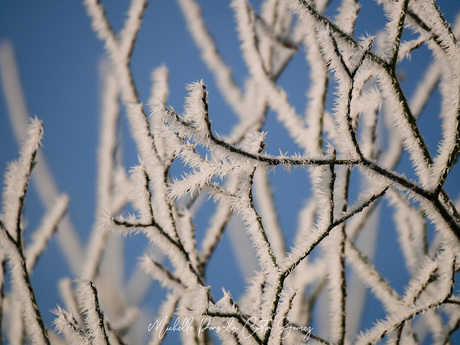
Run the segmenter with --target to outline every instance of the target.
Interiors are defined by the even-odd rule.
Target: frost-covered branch
[[[23,233],[24,229],[22,221],[25,198],[36,156],[43,134],[43,123],[37,119],[32,119],[27,131],[27,139],[22,146],[20,156],[17,162],[11,163],[5,177],[5,185],[3,195],[3,214],[0,223],[0,233],[2,252],[8,260],[8,269],[11,273],[11,278],[13,289],[11,300],[17,300],[20,308],[20,323],[24,320],[28,325],[26,331],[34,344],[49,344],[49,338],[38,306],[33,288],[31,284],[29,271],[37,257],[43,250],[52,232],[65,211],[67,201],[64,197],[64,210],[57,209],[57,219],[50,219],[53,215],[47,217],[48,226],[44,227],[43,243],[36,243],[30,258],[32,264],[28,265],[24,252]]]
[[[84,249],[69,245],[62,246],[68,252],[80,251],[70,260],[75,272],[58,283],[63,304],[55,308],[54,334],[44,324],[29,277],[55,231],[68,226],[64,213],[71,205],[65,195],[58,198],[54,186],[41,227],[30,236],[23,231],[27,228],[26,195],[42,136],[42,122],[33,119],[19,159],[7,167],[0,223],[1,251],[0,289],[2,337],[16,345],[24,342],[84,344],[160,344],[180,341],[193,345],[224,344],[374,344],[379,342],[418,344],[433,338],[437,343],[454,343],[458,332],[460,303],[456,282],[460,268],[460,213],[451,195],[458,195],[460,80],[459,18],[452,28],[434,0],[378,0],[374,2],[314,0],[233,0],[228,8],[217,2],[203,8],[200,0],[178,0],[178,6],[200,57],[218,86],[190,80],[182,110],[175,110],[177,74],[170,62],[138,72],[137,47],[150,35],[141,31],[142,22],[160,14],[163,5],[149,13],[146,0],[131,0],[119,29],[101,0],[83,0],[96,36],[101,40],[109,60],[102,65],[103,73],[94,224]],[[239,67],[212,30],[224,22],[212,17],[212,5],[234,17],[244,68]],[[4,83],[11,112],[26,113],[23,102],[18,102],[17,76],[6,76]],[[372,10],[385,21],[377,35],[359,36],[366,21],[360,7]],[[125,245],[135,235],[145,245],[133,249],[139,259],[134,270]],[[401,261],[401,277],[391,277],[383,264],[395,257]],[[138,161],[125,168],[123,143],[136,150]],[[369,291],[384,313],[380,320],[365,297]],[[409,68],[417,68],[416,77],[406,83],[402,77]],[[299,97],[293,75],[306,81]],[[435,140],[424,134],[439,126],[439,137]],[[420,67],[410,59],[420,54],[427,63]],[[151,42],[155,55],[165,53],[156,42]],[[363,314],[372,319],[367,329],[363,328]],[[142,77],[152,82],[145,91]],[[130,135],[126,139],[125,118]],[[230,107],[220,107],[222,99]],[[223,127],[223,136],[215,131]]]

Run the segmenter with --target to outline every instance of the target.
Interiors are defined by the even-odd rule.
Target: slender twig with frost
[[[2,249],[8,259],[8,269],[11,273],[12,282],[14,295],[13,298],[18,300],[22,315],[27,325],[26,330],[31,339],[34,344],[49,344],[48,334],[42,319],[41,314],[36,301],[35,293],[31,284],[24,251],[22,215],[24,206],[24,200],[28,187],[32,169],[35,164],[35,159],[43,133],[43,125],[41,121],[33,119],[28,127],[27,138],[23,145],[20,157],[18,161],[10,164],[9,169],[6,174],[5,185],[3,196],[3,211],[4,215],[0,221],[0,234]],[[39,253],[43,248],[38,248]],[[51,225],[52,230],[55,224]]]
[[[20,82],[18,69],[16,65],[13,49],[10,43],[3,43],[0,48],[0,75],[2,80],[2,84],[8,108],[8,113],[16,137],[19,143],[27,137],[26,126],[29,117],[29,113],[26,107],[26,103]],[[61,230],[58,237],[59,242],[74,273],[78,273],[81,268],[82,262],[82,246],[69,216],[65,215],[61,225]],[[52,208],[54,200],[59,197],[59,191],[53,176],[43,153],[40,150],[37,154],[37,161],[41,162],[36,166],[33,177],[37,182],[35,184],[42,202],[48,208]]]

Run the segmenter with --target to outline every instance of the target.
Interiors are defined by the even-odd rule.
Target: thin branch
[[[40,226],[33,235],[34,242],[26,248],[25,256],[27,259],[27,267],[29,272],[32,272],[34,267],[42,253],[44,252],[48,243],[52,236],[57,230],[59,225],[67,210],[69,202],[67,195],[61,195],[59,199],[56,201],[55,205],[44,218]]]
[[[38,306],[33,288],[31,284],[30,279],[22,249],[18,242],[13,238],[4,226],[3,222],[0,220],[0,238],[2,239],[1,243],[6,252],[9,259],[9,269],[11,272],[13,285],[18,296],[23,309],[23,315],[28,325],[27,330],[34,341],[38,344],[50,344],[46,329]]]

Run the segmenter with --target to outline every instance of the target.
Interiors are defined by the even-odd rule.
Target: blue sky
[[[98,140],[100,79],[99,67],[104,55],[103,46],[90,27],[90,21],[81,1],[18,1],[6,0],[0,2],[0,41],[9,40],[14,47],[29,112],[44,121],[45,133],[42,148],[61,191],[68,193],[71,199],[70,216],[85,242],[94,221],[97,144]],[[150,88],[150,74],[152,69],[164,63],[170,69],[170,104],[181,111],[187,83],[202,79],[208,84],[211,114],[214,129],[218,132],[225,134],[234,117],[218,92],[212,76],[203,64],[186,28],[176,0],[158,0],[150,2],[133,56],[132,63],[135,79],[143,101],[147,101]],[[239,49],[232,12],[228,8],[229,1],[201,0],[205,17],[226,61],[233,66],[237,81],[242,83],[246,70]],[[54,239],[48,251],[41,260],[33,277],[39,301],[44,310],[52,309],[59,300],[56,296],[55,284],[58,278],[66,275],[67,267]],[[19,147],[9,124],[4,97],[0,94],[0,172],[4,172],[7,162],[17,158]],[[288,69],[280,82],[292,96],[294,103],[302,113],[305,100],[304,96],[307,80],[302,73],[307,73],[301,53],[294,61],[295,68]],[[121,27],[128,2],[124,1],[105,1],[109,18],[117,31]],[[37,225],[43,209],[34,192],[33,184],[27,200],[26,216],[31,229]],[[382,16],[367,16],[368,0],[363,0],[363,19],[358,22],[358,31],[373,33],[385,21]],[[282,219],[283,225],[290,229],[295,226],[295,209],[288,207],[293,197],[289,192],[281,192],[278,197],[286,213]],[[126,122],[122,123],[125,135],[123,155],[127,168],[137,163],[137,155],[128,135]],[[460,5],[456,0],[445,0],[438,2],[451,23]],[[231,276],[225,274],[215,279],[228,289],[240,287]],[[141,239],[128,239],[134,243],[127,249],[132,261],[143,244]],[[224,264],[229,249],[223,247],[213,263],[215,269]],[[300,185],[302,177],[294,173],[286,191]],[[296,148],[282,143],[282,136],[270,138],[274,142],[281,141],[281,145],[291,152]],[[49,265],[56,268],[56,272],[49,276]],[[410,79],[418,77],[416,73],[406,75]],[[47,313],[45,320],[49,323],[52,317]],[[285,177],[285,172],[280,171],[278,175]],[[427,136],[431,135],[431,130],[427,130]],[[389,264],[388,270],[395,269]],[[420,63],[425,63],[422,55]]]

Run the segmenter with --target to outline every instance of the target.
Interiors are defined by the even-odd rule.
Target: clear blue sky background
[[[0,40],[10,40],[15,49],[24,92],[30,114],[42,119],[45,125],[44,145],[43,149],[61,191],[68,193],[71,199],[70,216],[85,242],[94,220],[96,169],[96,150],[98,142],[100,81],[98,68],[104,54],[102,42],[98,40],[90,27],[90,21],[81,1],[24,1],[2,0],[0,4]],[[227,133],[228,125],[235,120],[216,89],[213,79],[202,62],[187,30],[177,3],[171,0],[152,0],[149,5],[134,53],[132,63],[135,79],[143,101],[147,102],[150,89],[150,72],[164,62],[170,70],[170,82],[171,86],[170,103],[178,110],[182,109],[183,99],[186,94],[185,84],[202,79],[209,85],[211,114],[214,129],[223,134]],[[229,1],[201,0],[205,17],[217,41],[223,57],[233,66],[237,81],[242,82],[246,70],[240,55],[232,12],[228,9]],[[58,279],[66,275],[67,267],[54,239],[48,251],[41,259],[33,277],[33,283],[37,290],[38,300],[44,312],[46,323],[50,323],[52,316],[46,312],[58,303],[55,286]],[[280,81],[290,94],[299,112],[303,111],[307,81],[302,52],[294,61],[294,67],[287,70],[286,75]],[[18,146],[9,124],[4,97],[0,94],[0,173],[4,172],[7,162],[17,158]],[[301,178],[294,173],[290,183],[277,196],[284,214],[282,220],[285,228],[295,228],[297,208],[292,208],[292,191],[301,183]],[[358,32],[375,34],[384,22],[383,15],[367,15],[370,0],[364,0],[362,14],[358,23]],[[125,1],[105,1],[108,15],[117,31],[121,26],[129,2]],[[39,216],[43,211],[32,187],[27,200],[27,219],[32,229],[38,222]],[[218,291],[222,285],[231,290],[242,286],[228,274],[214,276]],[[450,23],[460,6],[457,0],[445,0],[439,2]],[[137,154],[129,140],[125,140],[124,156],[127,168],[137,163]],[[133,243],[128,250],[131,263],[144,245],[140,239],[128,239]],[[223,247],[221,253],[216,256],[212,266],[217,270],[224,264],[228,264],[225,259],[230,249]],[[401,292],[402,280],[398,280],[398,273],[405,274],[404,269],[399,270],[394,264],[389,263],[386,270],[393,271],[395,282]],[[283,151],[296,149],[282,142],[281,137],[268,137],[275,143],[281,142]],[[419,75],[416,67],[407,75],[409,88],[412,79]],[[425,134],[435,139],[438,135],[427,130]],[[50,273],[50,267],[55,267],[56,272]],[[281,171],[278,175],[286,177],[285,173]],[[419,63],[425,63],[422,55]],[[427,119],[426,127],[431,127]]]

